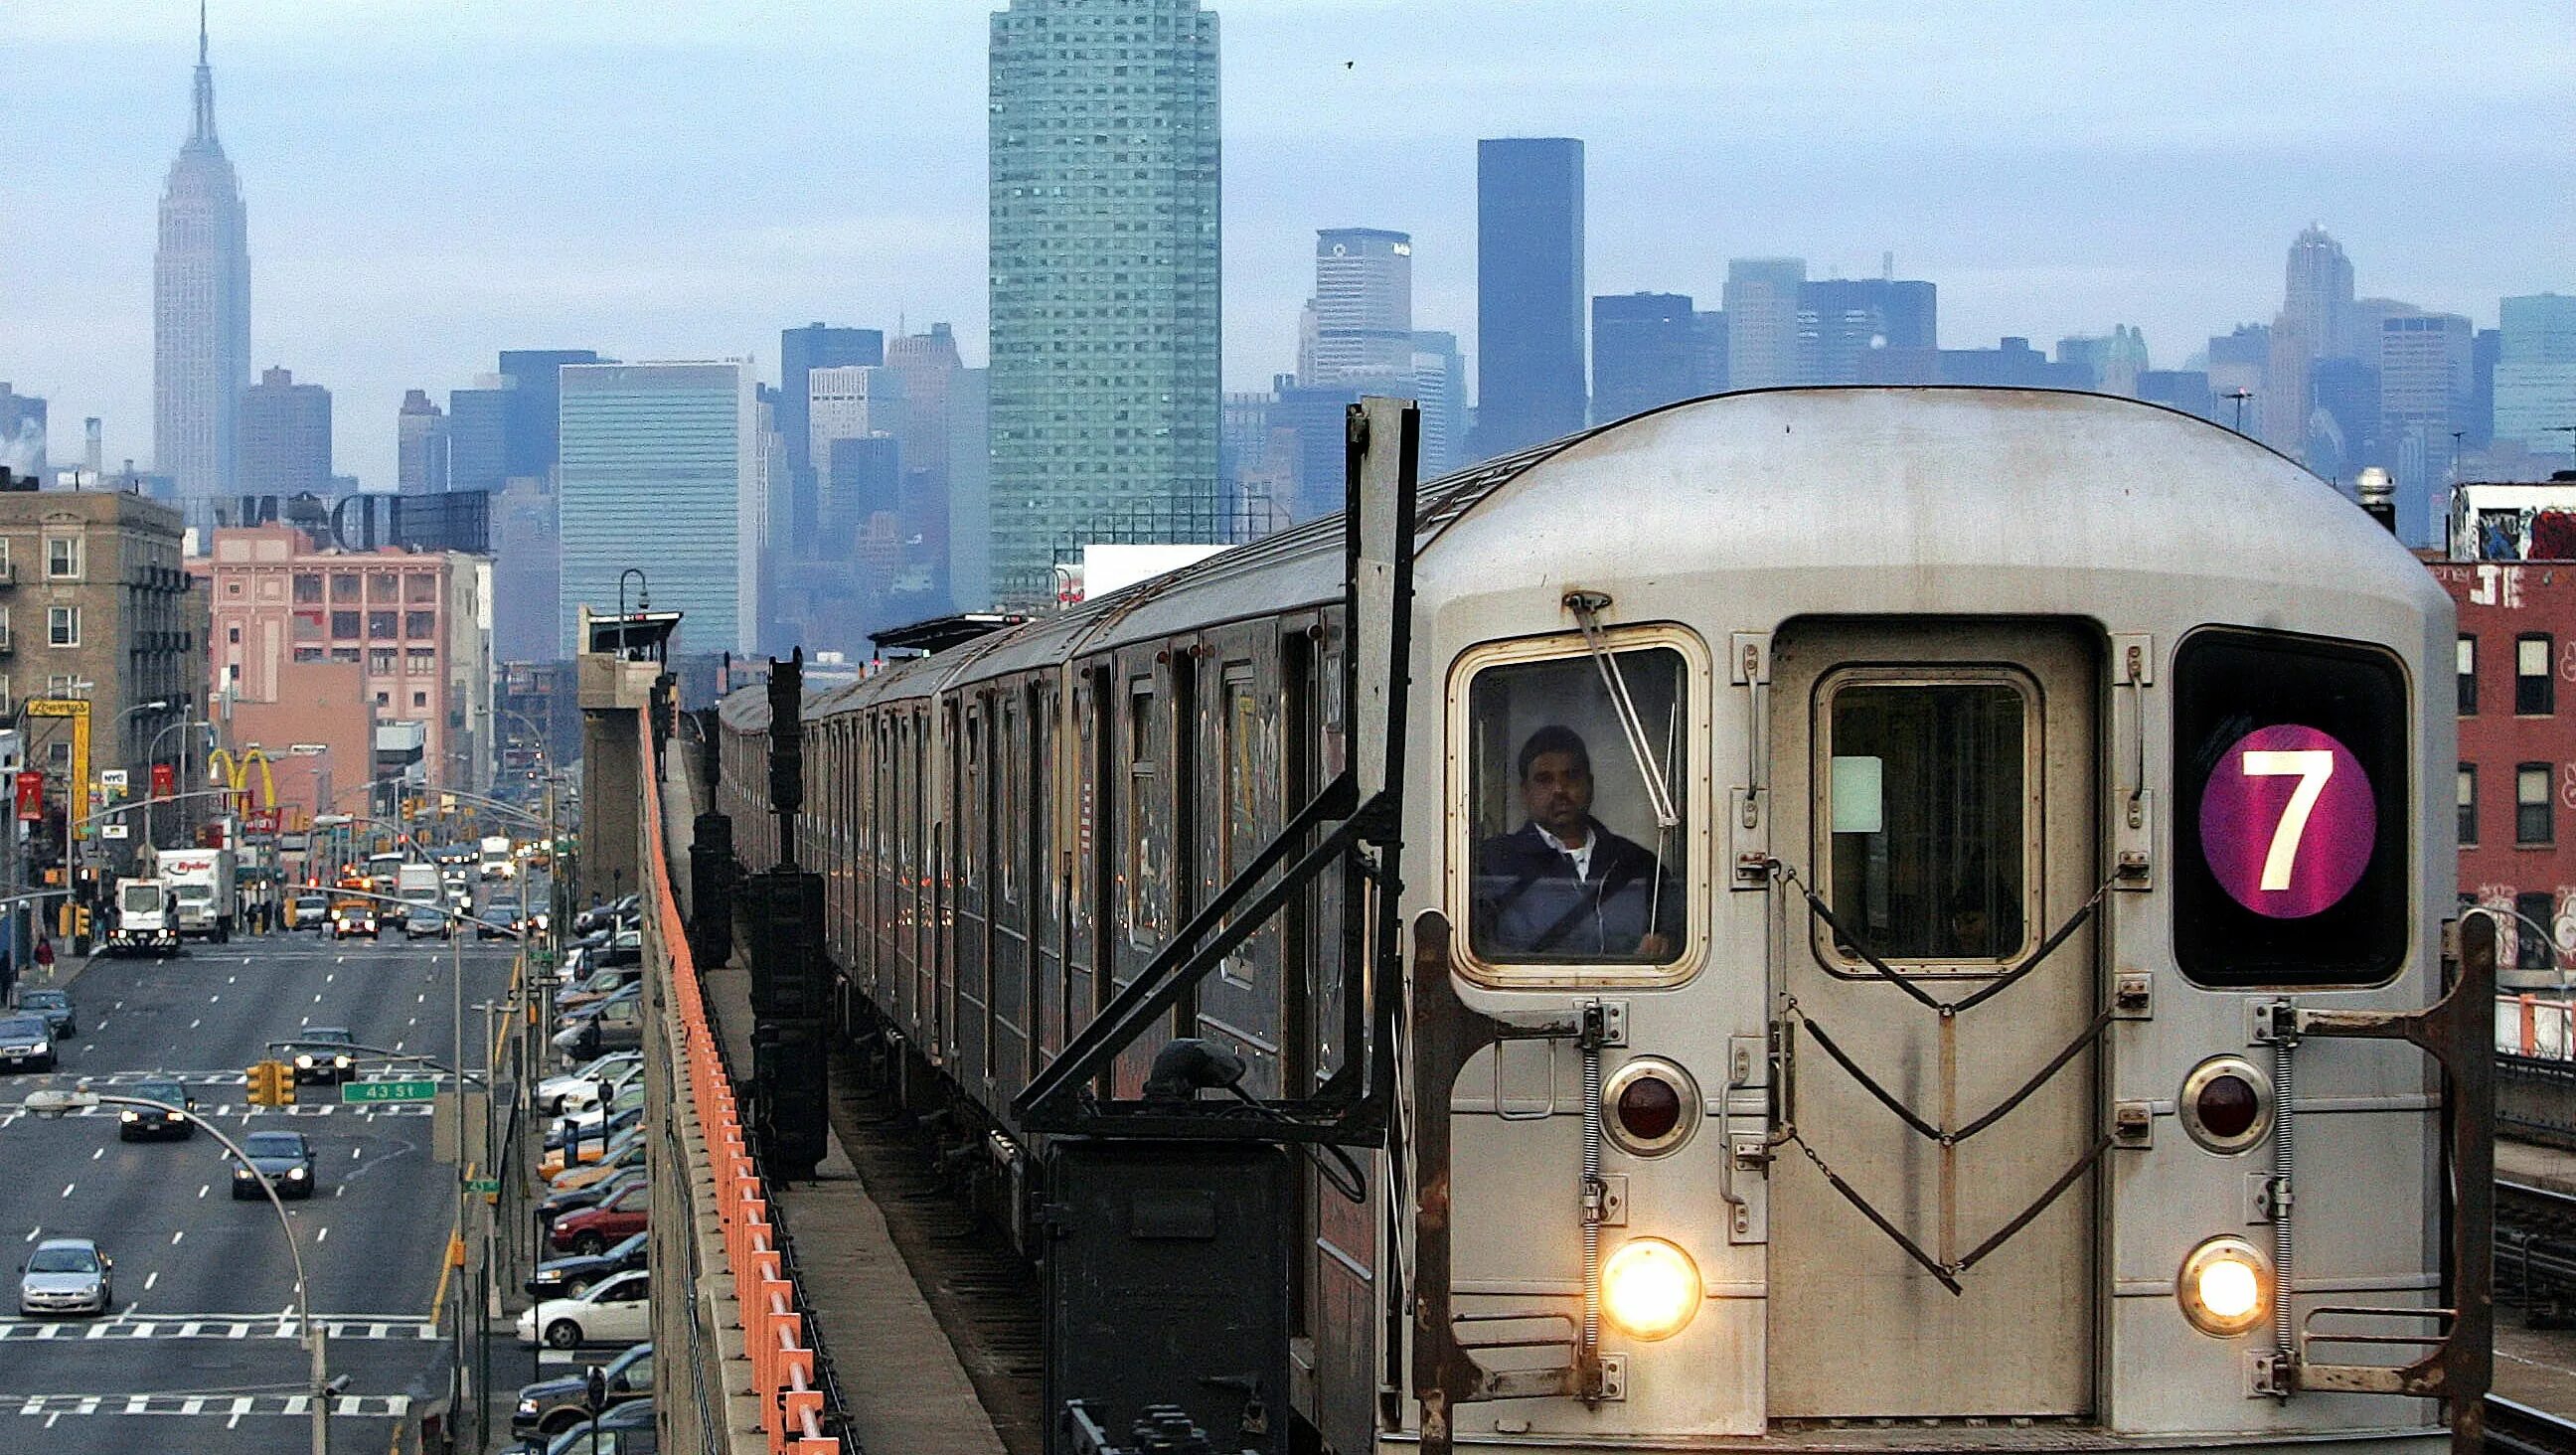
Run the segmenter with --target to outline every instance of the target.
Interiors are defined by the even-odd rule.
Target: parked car
[[[612,1092],[629,1077],[640,1073],[641,1051],[610,1053],[593,1059],[571,1072],[543,1079],[537,1090],[538,1105],[546,1114],[557,1115],[579,1110],[598,1101],[600,1083],[607,1082]]]
[[[54,1038],[66,1038],[77,1033],[76,1012],[67,991],[55,989],[21,991],[19,998],[19,1013],[38,1015],[47,1022]]]
[[[320,1082],[334,1085],[354,1079],[356,1072],[355,1036],[346,1027],[305,1027],[290,1038],[299,1045],[292,1062],[296,1084]]]
[[[597,1422],[578,1422],[546,1444],[542,1455],[658,1455],[658,1436],[652,1400],[636,1401],[602,1415]]]
[[[434,905],[418,904],[410,907],[405,914],[402,927],[407,940],[425,937],[447,938],[452,932],[453,920],[446,912]]]
[[[646,1267],[649,1235],[639,1231],[596,1255],[574,1255],[548,1259],[540,1263],[524,1285],[527,1292],[539,1298],[574,1297],[605,1277]]]
[[[578,1297],[538,1301],[521,1314],[516,1324],[520,1342],[533,1345],[541,1341],[551,1348],[568,1349],[591,1343],[633,1343],[650,1337],[649,1273],[637,1270],[604,1280]]]
[[[565,1118],[547,1131],[543,1144],[550,1151],[576,1146],[604,1145],[617,1134],[640,1123],[643,1107],[640,1099],[630,1106],[611,1111],[603,1123],[597,1120],[581,1124]]]
[[[559,1142],[550,1137],[540,1163],[541,1174],[551,1177],[566,1168],[603,1160],[615,1154],[630,1135],[641,1131],[640,1122],[630,1122],[626,1127],[612,1127],[604,1144],[597,1136],[587,1136],[574,1143]]]
[[[618,1170],[612,1175],[577,1188],[551,1189],[537,1204],[535,1214],[541,1225],[549,1225],[559,1218],[595,1205],[630,1186],[645,1181],[646,1169],[640,1159]]]
[[[552,1044],[565,1055],[586,1056],[617,1049],[641,1048],[642,1040],[642,997],[621,993],[582,1009],[581,1016],[555,1035]]]
[[[523,1438],[536,1433],[550,1438],[589,1420],[586,1374],[574,1374],[523,1386],[511,1420],[511,1434]],[[640,1401],[649,1403],[653,1393],[653,1346],[648,1342],[630,1346],[602,1369],[607,1395],[605,1409],[615,1409]]]
[[[314,1153],[302,1133],[279,1131],[260,1131],[249,1134],[242,1144],[249,1163],[235,1163],[232,1179],[231,1195],[237,1199],[260,1196],[259,1183],[264,1177],[282,1197],[311,1198],[318,1186]]]
[[[48,1071],[56,1069],[57,1059],[52,1029],[40,1014],[14,1014],[0,1019],[0,1065],[13,1070],[30,1069]]]
[[[639,1127],[612,1137],[607,1149],[594,1161],[563,1166],[558,1155],[551,1155],[540,1168],[549,1179],[550,1192],[562,1192],[576,1190],[606,1180],[620,1172],[643,1165],[643,1146]]]
[[[640,1077],[632,1077],[616,1088],[610,1101],[603,1105],[594,1100],[592,1105],[559,1117],[553,1124],[552,1132],[567,1140],[571,1135],[598,1136],[603,1122],[607,1122],[610,1135],[622,1128],[621,1114],[641,1109],[645,1100],[645,1088]]]
[[[610,1245],[647,1228],[650,1220],[650,1185],[629,1185],[596,1204],[558,1217],[548,1228],[548,1244],[561,1252],[603,1253]]]
[[[22,1315],[69,1313],[105,1314],[112,1306],[112,1260],[101,1253],[93,1240],[80,1237],[55,1237],[40,1241],[23,1267],[18,1304]]]
[[[596,969],[558,995],[556,1005],[559,1014],[568,1014],[594,1002],[605,999],[641,981],[641,965],[604,966]]]
[[[120,1107],[118,1134],[121,1141],[193,1138],[196,1120],[187,1114],[196,1107],[195,1099],[181,1084],[166,1082],[147,1082],[120,1088],[121,1094],[164,1103],[178,1110],[161,1110],[128,1106]]]

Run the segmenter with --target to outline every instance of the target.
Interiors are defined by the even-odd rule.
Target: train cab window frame
[[[2233,626],[2193,630],[2178,643],[2172,669],[2171,937],[2178,971],[2192,985],[2221,989],[2357,988],[2385,983],[2403,970],[2415,935],[2414,761],[2415,686],[2399,657],[2375,643]]]
[[[1993,976],[2028,954],[2041,934],[2046,865],[2041,846],[2045,806],[2045,705],[2039,684],[2025,671],[1998,664],[1843,667],[1816,685],[1812,822],[1818,890],[1851,939],[1817,920],[1813,948],[1828,972],[1851,979],[1879,973],[1857,952],[1863,948],[1900,973],[1928,978]],[[1967,771],[1979,739],[1990,749],[1976,772]],[[1907,770],[1939,763],[1938,772]]]
[[[2515,840],[2517,847],[2548,847],[2555,843],[2554,822],[2553,765],[2546,762],[2523,762],[2516,765],[2516,817]]]
[[[2470,717],[2478,716],[2479,704],[2477,673],[2478,638],[2473,634],[2462,633],[2457,638],[2455,649],[2455,668],[2457,676],[2457,716]]]
[[[1680,823],[1659,835],[1646,778],[1604,682],[1605,666],[1579,631],[1481,644],[1459,653],[1447,674],[1444,905],[1459,933],[1453,941],[1461,972],[1480,984],[1511,988],[1681,985],[1697,976],[1709,961],[1716,810],[1691,788],[1712,781],[1714,692],[1709,651],[1698,634],[1675,623],[1650,623],[1604,629],[1601,645],[1623,681]],[[1615,955],[1594,947],[1553,954],[1506,945],[1519,901],[1504,896],[1530,876],[1502,874],[1500,855],[1521,837],[1581,864],[1605,847],[1625,860],[1662,848],[1661,893],[1647,880],[1608,920],[1595,916],[1595,936],[1625,937],[1633,925],[1637,950]],[[1523,758],[1552,774],[1578,768],[1591,795],[1588,818],[1635,849],[1631,851],[1596,834],[1578,851],[1543,837],[1524,792]],[[1564,731],[1578,739],[1580,760],[1560,742]],[[1524,868],[1548,868],[1533,849]]]
[[[2515,637],[2515,715],[2522,717],[2544,717],[2554,715],[2554,637],[2547,633],[2520,633]]]

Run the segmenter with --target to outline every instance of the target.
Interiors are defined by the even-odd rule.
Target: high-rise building
[[[1478,417],[1475,455],[1492,459],[1584,428],[1588,413],[1585,355],[1585,207],[1583,142],[1570,138],[1509,138],[1478,141]]]
[[[564,660],[559,636],[560,558],[557,517],[558,497],[540,478],[523,476],[510,479],[492,500],[490,545],[493,559],[492,630],[496,660],[534,662]]]
[[[1112,528],[1126,540],[1208,540],[1216,532],[1221,287],[1218,20],[1196,0],[1014,0],[991,18],[989,157],[993,586],[1005,602],[1052,602],[1055,554]]]
[[[2266,392],[2271,358],[2271,329],[2265,324],[2240,324],[2228,335],[2211,337],[2207,346],[2207,374],[2217,420],[2250,436],[2258,436],[2263,426],[2260,402]]]
[[[962,365],[950,324],[938,321],[924,334],[898,336],[887,343],[886,364],[902,382],[902,403],[894,433],[900,441],[907,540],[916,564],[931,571],[933,595],[946,593],[951,581],[952,553],[950,548],[952,468],[949,415],[951,386]]]
[[[1592,301],[1592,417],[1595,424],[1607,424],[1667,404],[1712,391],[1701,316],[1689,295],[1643,292],[1595,297]]]
[[[781,376],[777,426],[783,445],[789,519],[784,528],[801,537],[811,533],[814,520],[817,460],[811,445],[808,408],[811,372],[820,369],[882,365],[885,361],[885,337],[880,329],[832,326],[818,321],[781,331]]]
[[[250,375],[250,290],[246,214],[237,177],[216,136],[207,40],[202,10],[192,132],[168,172],[160,205],[154,280],[155,372],[155,459],[157,472],[173,478],[180,496],[201,499],[232,494],[238,478],[237,403]]]
[[[568,365],[604,362],[593,349],[568,350],[508,350],[498,354],[498,373],[512,381],[506,477],[531,476],[552,484],[559,464],[559,369]]]
[[[0,380],[0,465],[21,475],[41,478],[47,473],[47,401],[41,397],[17,395],[8,381]]]
[[[1371,387],[1398,386],[1412,374],[1412,246],[1409,234],[1369,228],[1319,230],[1315,256],[1315,292],[1310,305],[1316,325],[1311,364],[1302,369],[1307,382],[1317,384],[1364,381]]]
[[[1732,259],[1722,297],[1728,335],[1728,387],[1736,390],[1784,386],[1799,382],[1799,312],[1805,280],[1805,260],[1793,258]]]
[[[641,570],[655,610],[682,610],[679,653],[751,652],[760,620],[760,504],[757,485],[755,379],[747,360],[568,365],[561,366],[561,459],[558,501],[561,564],[558,649],[571,656],[581,605],[605,614],[617,609],[623,572]],[[639,593],[630,587],[623,598],[631,610]]]
[[[2033,348],[2026,337],[2004,336],[1994,349],[1943,349],[1937,351],[1937,382],[1945,384],[2048,389],[2075,389],[2084,387],[2080,366],[2051,361],[2045,352]]]
[[[1418,468],[1420,478],[1427,480],[1465,466],[1467,441],[1466,420],[1467,385],[1465,363],[1454,332],[1424,330],[1413,333],[1412,375],[1422,422]]]
[[[252,495],[332,494],[333,485],[332,399],[328,390],[316,384],[295,382],[290,370],[274,366],[263,372],[259,383],[239,392],[238,481],[241,493]]]
[[[1937,346],[1937,288],[1931,281],[1884,279],[1831,279],[1803,282],[1797,289],[1797,381],[1809,384],[1848,384],[1889,381],[1924,370]],[[1891,368],[1886,361],[1891,354],[1915,361],[1906,367]]]
[[[2314,222],[2296,237],[2287,257],[2283,324],[2305,342],[2307,362],[2330,357],[2354,357],[2362,351],[2366,342],[2354,333],[2354,271],[2341,246]]]
[[[448,488],[460,491],[480,491],[498,496],[509,481],[509,439],[510,413],[515,401],[515,384],[507,375],[481,375],[472,389],[450,390],[448,410]]]
[[[448,416],[421,389],[408,390],[397,415],[397,493],[407,495],[442,493],[449,489],[450,433]]]
[[[2493,439],[2518,443],[2532,452],[2554,452],[2576,443],[2576,436],[2561,432],[2576,428],[2576,296],[2545,294],[2504,298],[2500,306],[2500,337],[2493,378]]]
[[[884,366],[853,366],[813,369],[807,376],[809,392],[807,458],[815,462],[818,474],[827,461],[834,440],[880,434],[892,437],[903,424],[904,380],[900,373]]]
[[[2467,318],[2449,314],[2411,314],[2386,317],[2382,324],[2379,349],[2380,405],[2379,440],[2395,479],[2399,539],[2409,545],[2427,545],[2439,535],[2431,525],[2436,500],[2447,500],[2448,476],[2461,451],[2452,433],[2462,428],[2470,386],[2473,327]]]

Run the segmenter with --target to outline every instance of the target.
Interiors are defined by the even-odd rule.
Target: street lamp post
[[[215,726],[209,719],[183,719],[166,725],[154,734],[148,745],[145,757],[147,774],[157,757],[160,741],[173,731],[202,727],[211,731]],[[178,756],[174,787],[184,793],[188,754],[183,750]],[[146,833],[158,845],[157,825],[152,815],[147,814]]]
[[[292,1260],[297,1313],[310,1353],[310,1449],[313,1455],[329,1455],[329,1402],[346,1379],[335,1384],[327,1375],[324,1331],[312,1314],[306,1269],[286,1209],[266,1175],[255,1178],[275,1211]],[[246,1151],[212,1121],[195,1115],[190,1109],[147,1098],[88,1090],[70,1091],[42,1090],[28,1093],[23,1107],[33,1115],[56,1117],[75,1111],[113,1104],[175,1113],[205,1129],[245,1168],[253,1165]]]

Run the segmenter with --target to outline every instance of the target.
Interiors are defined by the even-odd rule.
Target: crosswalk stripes
[[[19,1319],[0,1319],[0,1341],[173,1340],[300,1339],[301,1324],[293,1317],[199,1314],[129,1315],[94,1321]],[[427,1341],[439,1338],[436,1320],[415,1317],[357,1317],[320,1319],[329,1341]]]
[[[282,1108],[240,1106],[224,1103],[209,1107],[200,1105],[196,1113],[201,1117],[229,1117],[240,1115],[255,1119],[262,1116],[321,1117],[343,1114],[361,1118],[433,1116],[435,1107],[430,1102],[349,1104],[335,1102],[300,1103]],[[54,1115],[64,1118],[114,1117],[124,1109],[119,1105],[104,1105],[71,1109]],[[27,1115],[21,1104],[0,1103],[0,1128],[10,1125]]]
[[[101,1415],[226,1417],[236,1419],[248,1416],[306,1416],[312,1407],[310,1395],[66,1394],[0,1395],[0,1410],[27,1416]],[[405,1395],[342,1395],[332,1397],[331,1412],[335,1417],[366,1418],[401,1418],[408,1412],[411,1400]]]

